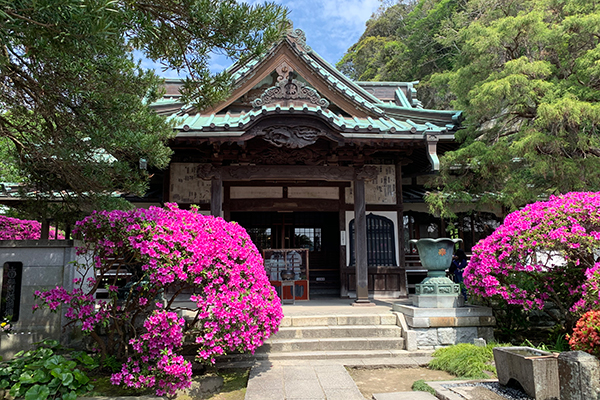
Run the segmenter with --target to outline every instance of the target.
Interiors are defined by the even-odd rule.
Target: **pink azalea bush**
[[[41,235],[41,223],[34,220],[23,220],[0,215],[0,240],[39,240]],[[56,239],[56,230],[51,227],[49,234],[50,239]],[[59,231],[58,235],[58,239],[63,239],[65,238],[63,233]]]
[[[84,238],[79,253],[92,253],[95,274],[84,279],[74,279],[75,289],[70,291],[61,288],[35,293],[40,301],[53,310],[63,303],[71,324],[90,334],[102,354],[123,355],[122,370],[112,376],[112,383],[133,387],[154,387],[158,395],[171,394],[177,389],[189,386],[191,382],[191,366],[181,355],[194,350],[199,361],[214,363],[216,356],[235,351],[253,351],[278,330],[282,315],[281,303],[266,277],[261,256],[244,229],[236,223],[229,223],[220,218],[202,215],[196,210],[182,210],[172,203],[165,208],[153,207],[128,211],[96,212],[76,224],[76,232]],[[106,289],[109,298],[105,301],[94,301],[95,295],[100,289]],[[119,279],[131,273],[130,282],[123,288],[118,287]],[[107,335],[99,336],[98,326],[105,326]],[[109,275],[107,271],[116,269],[118,273]]]
[[[465,283],[472,294],[504,301],[509,304],[522,306],[525,310],[542,309],[547,301],[551,301],[559,308],[568,328],[573,326],[578,312],[592,308],[598,308],[598,287],[600,263],[596,262],[600,248],[600,193],[574,193],[557,196],[551,196],[549,200],[534,203],[507,216],[504,222],[493,234],[479,242],[473,249],[473,255],[465,271]]]

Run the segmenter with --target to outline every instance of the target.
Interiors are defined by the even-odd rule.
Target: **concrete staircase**
[[[236,355],[228,356],[228,361],[238,361],[252,359],[284,360],[289,359],[313,359],[394,357],[405,353],[401,327],[397,323],[397,316],[391,312],[387,314],[350,315],[285,316],[278,333],[268,340],[254,355]]]

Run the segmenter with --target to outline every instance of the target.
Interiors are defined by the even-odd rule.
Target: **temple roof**
[[[462,116],[460,111],[435,110],[424,109],[417,98],[414,86],[419,82],[357,82],[350,79],[322,58],[307,45],[304,31],[292,30],[266,53],[242,63],[236,63],[227,69],[233,79],[233,87],[230,98],[203,111],[182,103],[179,91],[182,80],[166,80],[166,95],[152,105],[153,110],[171,120],[177,133],[175,140],[203,142],[244,142],[258,136],[279,146],[307,146],[322,136],[339,143],[378,144],[407,142],[425,144],[434,171],[439,167],[435,147],[436,142],[453,143],[455,131],[460,128]],[[274,137],[283,135],[296,138],[290,143],[278,142]]]
[[[236,63],[227,69],[234,79],[233,94],[228,100],[209,109],[198,112],[195,108],[181,103],[178,88],[182,81],[166,80],[167,94],[152,105],[155,110],[173,120],[177,130],[189,136],[192,131],[200,136],[220,132],[231,132],[232,136],[239,136],[255,121],[262,116],[288,114],[312,115],[326,121],[343,135],[359,133],[380,134],[407,135],[422,134],[427,131],[447,136],[440,139],[452,139],[454,131],[460,127],[461,111],[424,110],[416,97],[415,82],[354,82],[322,58],[307,45],[304,32],[297,29],[291,31],[267,52],[242,64]],[[283,95],[284,83],[303,92],[310,92],[308,96]],[[245,107],[235,107],[242,97],[252,97],[246,100]],[[267,96],[267,101],[256,101]],[[281,93],[269,96],[277,90]]]

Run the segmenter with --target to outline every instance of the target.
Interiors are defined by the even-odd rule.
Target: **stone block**
[[[401,328],[403,331],[407,331],[409,329],[407,323],[405,314],[398,312],[394,312],[394,315],[396,319],[396,324],[401,327]]]
[[[408,351],[415,351],[418,349],[417,338],[417,332],[413,330],[408,330],[404,332],[405,345],[405,349]]]
[[[476,327],[458,327],[460,328],[456,328],[456,342],[454,343],[472,343],[474,339],[478,337],[478,328]]]
[[[428,328],[430,327],[430,323],[429,318],[419,318],[407,317],[406,320],[409,327],[410,328]]]
[[[429,323],[430,327],[452,327],[456,326],[456,318],[452,317],[433,317],[429,318]]]
[[[600,364],[597,358],[587,353],[580,351],[562,352],[558,357],[558,370],[560,386],[560,400],[597,400],[600,396]]]
[[[373,394],[373,399],[376,400],[434,400],[437,398],[431,394],[427,392],[417,392],[413,391],[411,392],[403,392],[381,393]]]
[[[362,316],[337,316],[337,325],[378,325],[380,322],[380,317],[377,315],[366,315]],[[329,324],[332,325],[334,324]]]
[[[391,314],[389,315],[381,315],[380,318],[380,324],[383,325],[396,325],[397,323],[397,317],[395,314]]]
[[[439,344],[444,345],[451,345],[456,343],[456,339],[457,337],[455,328],[438,328],[438,340]]]
[[[475,326],[479,326],[480,324],[480,317],[457,317],[456,320],[456,326],[467,327]]]
[[[493,314],[491,308],[479,306],[470,305],[462,307],[456,308],[436,309],[438,308],[419,308],[407,303],[410,300],[406,300],[394,303],[393,307],[394,311],[402,313],[407,316],[414,317],[443,317],[447,316],[460,317],[482,317],[480,316],[491,317]]]
[[[496,322],[495,317],[491,316],[480,316],[479,319],[478,323],[475,325],[480,326],[495,326],[496,324]]]
[[[538,400],[555,400],[560,398],[560,393],[558,369],[557,357],[553,354],[528,347],[498,347],[493,349],[496,368],[498,376],[498,380],[501,385],[509,385],[512,380],[517,381],[522,387],[527,395]]]
[[[458,299],[460,295],[413,295],[409,296],[412,301],[412,305],[416,307],[423,308],[452,308],[459,307],[459,301]]]
[[[415,331],[417,335],[417,346],[419,349],[425,346],[435,346],[439,344],[438,337],[437,329],[432,328],[430,329],[416,329]]]
[[[45,267],[35,266],[27,266],[24,262],[23,271],[23,285],[33,287],[37,286],[40,287],[47,287],[52,288],[58,285],[62,285],[63,266],[49,266]]]
[[[284,317],[281,322],[280,327],[288,327],[292,326],[292,318],[290,317]]]
[[[478,347],[486,347],[487,343],[485,339],[481,338],[476,338],[473,340],[473,344]]]
[[[223,386],[224,379],[220,376],[212,374],[206,374],[192,380],[192,384],[190,388],[186,390],[182,390],[181,392],[186,392],[193,398],[199,398],[203,395],[215,393],[220,391]]]
[[[494,327],[483,326],[477,328],[477,337],[481,338],[487,341],[488,342],[493,342],[494,340]]]
[[[292,326],[318,326],[337,325],[337,317],[319,316],[299,316],[292,318]]]

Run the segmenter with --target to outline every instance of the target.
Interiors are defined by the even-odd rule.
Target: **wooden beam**
[[[312,180],[327,181],[340,181],[367,180],[376,179],[377,175],[377,168],[373,166],[365,166],[361,168],[333,166],[303,166],[299,165],[285,166],[278,165],[274,166],[259,165],[255,166],[230,166],[217,168],[222,181],[276,180],[299,180],[308,181]],[[213,179],[216,173],[216,168],[206,168],[205,171],[198,171],[198,178],[203,179]]]

